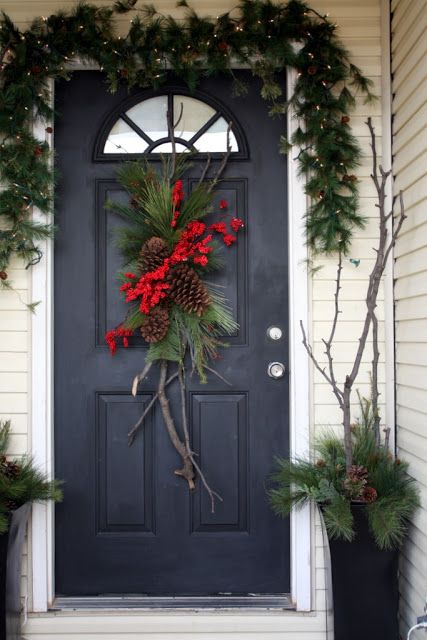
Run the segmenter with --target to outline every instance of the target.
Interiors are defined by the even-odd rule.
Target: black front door
[[[99,72],[76,72],[71,81],[58,83],[55,135],[59,169],[55,273],[55,475],[64,480],[64,502],[58,506],[56,521],[56,590],[58,595],[138,594],[156,596],[176,595],[273,594],[289,592],[289,526],[271,513],[266,496],[266,483],[275,456],[288,454],[288,380],[268,376],[268,364],[275,361],[287,363],[287,288],[286,163],[278,152],[278,141],[284,126],[283,120],[270,118],[256,82],[245,72],[240,72],[250,84],[248,96],[232,98],[231,79],[206,79],[192,97],[180,83],[168,84],[156,93],[140,91],[129,96],[125,87],[113,96],[108,93]],[[215,366],[231,387],[213,375],[206,386],[189,379],[187,400],[194,448],[211,485],[224,497],[212,515],[209,500],[201,485],[190,496],[186,483],[172,473],[179,462],[167,436],[159,410],[154,410],[131,449],[126,436],[157,389],[157,375],[153,368],[136,399],[130,393],[131,379],[143,368],[145,347],[137,340],[111,358],[103,335],[123,318],[123,307],[115,274],[121,261],[114,239],[114,228],[124,223],[104,207],[106,198],[125,198],[115,178],[119,161],[140,152],[156,161],[156,148],[162,134],[155,121],[164,104],[171,104],[177,94],[197,113],[193,119],[200,125],[199,143],[191,143],[200,150],[185,186],[188,191],[201,170],[204,151],[212,151],[213,166],[221,146],[221,129],[230,117],[233,123],[233,152],[215,198],[226,200],[228,212],[247,221],[237,246],[226,252],[226,264],[220,278],[240,326]],[[182,125],[183,147],[193,134],[189,117]],[[266,332],[271,325],[282,328],[283,339],[272,340]],[[170,389],[172,411],[177,414],[178,388]],[[153,97],[162,98],[156,102],[143,103]],[[139,131],[145,128],[147,140]]]

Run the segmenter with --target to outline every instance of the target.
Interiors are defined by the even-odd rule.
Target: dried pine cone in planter
[[[209,294],[205,286],[195,271],[191,267],[186,264],[180,264],[169,274],[168,281],[170,288],[168,291],[170,299],[188,313],[195,313],[200,317],[211,302]]]
[[[164,260],[168,257],[169,252],[165,242],[159,237],[154,236],[146,241],[141,248],[138,260],[138,266],[142,274],[154,271],[163,264]]]
[[[168,331],[170,323],[168,310],[160,307],[156,307],[151,310],[149,315],[147,315],[145,322],[140,329],[142,337],[149,343],[153,343],[158,342],[164,338]]]

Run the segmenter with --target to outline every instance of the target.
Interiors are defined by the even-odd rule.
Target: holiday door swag
[[[0,284],[10,286],[7,271],[12,256],[16,254],[30,266],[41,259],[42,254],[37,242],[52,234],[52,226],[32,219],[33,206],[45,213],[51,212],[53,176],[48,141],[40,141],[32,133],[33,113],[49,122],[52,117],[47,79],[69,77],[68,62],[77,57],[98,63],[105,76],[109,89],[114,92],[120,82],[132,87],[156,87],[166,80],[168,68],[194,88],[202,76],[222,73],[233,77],[233,64],[248,66],[262,82],[261,94],[269,104],[271,115],[282,114],[291,106],[300,124],[288,142],[283,136],[280,141],[281,152],[288,153],[291,143],[299,148],[298,161],[302,173],[306,178],[306,192],[312,201],[307,212],[307,237],[312,250],[328,253],[349,248],[353,229],[364,222],[357,210],[357,180],[352,172],[359,162],[361,150],[351,131],[349,114],[354,106],[356,92],[371,100],[370,82],[352,62],[336,34],[336,25],[299,0],[276,4],[267,0],[242,0],[238,7],[214,19],[202,18],[182,0],[178,4],[184,8],[182,21],[159,14],[152,5],[139,8],[136,0],[117,0],[110,8],[81,3],[72,12],[59,11],[49,16],[35,19],[29,29],[20,31],[4,13],[0,18],[0,181],[3,187],[0,196]],[[276,77],[288,67],[296,69],[297,77],[293,93],[286,101]],[[122,38],[115,34],[115,15],[134,12],[128,33]],[[243,93],[246,88],[236,81],[235,90]],[[46,126],[47,140],[53,128]]]
[[[139,384],[147,375],[153,363],[159,364],[159,379],[157,392],[136,424],[129,433],[129,444],[133,441],[155,403],[159,403],[169,438],[182,460],[182,467],[174,472],[186,480],[190,489],[194,489],[196,472],[210,497],[213,513],[216,500],[222,497],[211,488],[192,451],[186,412],[185,384],[189,358],[191,373],[197,373],[201,381],[205,383],[207,372],[221,376],[212,366],[220,346],[224,346],[220,336],[234,332],[237,326],[219,289],[212,284],[208,286],[204,280],[205,273],[221,269],[221,246],[231,247],[236,241],[238,232],[244,225],[241,219],[229,215],[227,201],[221,199],[215,222],[208,225],[204,219],[213,209],[212,193],[225,167],[231,148],[227,134],[227,149],[214,177],[206,181],[209,159],[196,187],[185,198],[181,176],[188,163],[184,155],[177,159],[172,129],[170,125],[173,152],[169,160],[163,162],[162,176],[147,162],[125,163],[118,172],[119,181],[129,194],[129,205],[110,202],[106,204],[132,225],[119,229],[118,240],[125,262],[120,289],[129,305],[127,315],[119,326],[107,332],[105,338],[112,354],[116,352],[118,340],[127,348],[130,336],[140,334],[149,346],[143,371],[134,378],[132,392],[135,397]],[[182,436],[179,433],[167,399],[167,387],[178,377],[180,388]],[[176,365],[173,373],[167,370],[172,362]]]

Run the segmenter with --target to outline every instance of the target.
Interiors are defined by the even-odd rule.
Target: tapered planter
[[[398,603],[397,563],[398,551],[382,551],[376,545],[369,531],[365,505],[352,505],[356,535],[355,539],[351,542],[336,540],[329,541],[331,560],[334,610],[334,624],[335,640],[399,640],[397,619]]]
[[[11,515],[9,529],[7,533],[0,535],[0,640],[21,640],[21,599],[20,594],[22,549],[25,536],[25,532],[31,505],[27,503],[15,511]]]

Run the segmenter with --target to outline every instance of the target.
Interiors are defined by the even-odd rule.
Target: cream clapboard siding
[[[325,565],[321,529],[317,521],[314,526],[313,614],[271,613],[262,615],[230,613],[214,614],[168,614],[162,617],[155,613],[106,614],[70,613],[29,615],[25,636],[30,640],[96,640],[106,637],[124,640],[138,637],[145,640],[179,640],[190,637],[213,640],[268,640],[299,637],[303,640],[327,640]],[[358,173],[363,181],[361,187],[361,210],[369,219],[366,232],[356,234],[351,257],[362,259],[358,268],[347,260],[344,265],[343,312],[337,335],[336,361],[340,378],[344,376],[353,357],[355,344],[361,328],[360,323],[367,276],[372,261],[371,246],[376,234],[373,190],[369,183],[370,159],[365,119],[372,114],[381,146],[381,101],[372,107],[365,106],[362,99],[358,99],[356,113],[352,119],[352,125],[364,148],[366,155]],[[30,355],[29,350],[29,317],[12,294],[3,292],[0,296],[0,368],[0,414],[13,417],[14,431],[13,449],[17,453],[23,453],[28,446],[28,420]],[[318,11],[329,14],[338,23],[341,36],[357,64],[374,80],[376,93],[380,95],[381,57],[380,0],[314,0],[310,3]],[[315,341],[316,353],[322,353],[321,339],[327,335],[332,311],[332,299],[336,266],[334,261],[323,261],[324,267],[312,278],[310,299],[311,315],[309,330]],[[34,16],[45,15],[60,8],[67,9],[74,3],[70,0],[0,0],[0,6],[23,29]],[[339,427],[339,417],[331,392],[316,375],[312,378],[312,428],[328,426]],[[197,0],[192,4],[204,15],[217,15],[235,5],[231,0]],[[20,264],[11,273],[23,296],[28,296],[29,277]],[[156,5],[160,12],[179,14],[172,0],[157,0]],[[369,390],[367,366],[362,367],[359,387],[366,395]],[[381,390],[385,401],[384,369],[381,365]],[[129,20],[128,16],[120,20],[122,29],[126,29]],[[98,5],[108,5],[108,1],[98,0]],[[25,579],[22,594],[27,595]],[[31,595],[29,591],[29,608],[31,612]],[[379,314],[382,318],[383,311],[380,304]]]
[[[417,516],[402,558],[401,603],[402,631],[413,625],[423,609],[427,593],[427,342],[427,90],[427,72],[425,62],[427,51],[427,3],[423,0],[394,0],[392,4],[392,43],[393,101],[393,143],[395,191],[403,190],[408,218],[396,248],[395,278],[396,356],[397,444],[402,456],[410,462],[410,471],[420,484],[422,495],[422,508]]]

